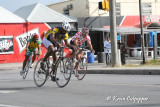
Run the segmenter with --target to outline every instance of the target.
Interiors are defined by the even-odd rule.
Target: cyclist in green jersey
[[[32,63],[31,67],[32,67],[34,62],[36,58],[36,54],[40,54],[40,49],[41,43],[39,39],[39,36],[36,34],[34,34],[32,38],[31,37],[27,43],[26,48],[26,50],[25,59],[23,63],[22,72],[21,70],[20,74],[24,73],[24,69],[26,65],[28,60],[29,60],[30,54],[31,56],[33,51],[33,54]],[[38,47],[38,52],[37,50]]]

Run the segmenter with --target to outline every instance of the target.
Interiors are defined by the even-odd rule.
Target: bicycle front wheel
[[[24,73],[22,74],[23,78],[24,79],[25,79],[28,73],[30,67],[31,61],[29,60],[26,65],[24,69]]]
[[[37,87],[39,87],[43,86],[47,79],[47,75],[48,76],[45,70],[42,70],[40,64],[43,59],[42,57],[36,64],[35,68],[34,69],[34,75],[33,73],[34,83],[35,83]],[[47,66],[46,63],[47,62],[43,63],[46,64],[44,66],[46,67]]]
[[[86,57],[82,57],[79,63],[78,71],[77,72],[77,76],[76,76],[78,80],[82,80],[85,76],[87,72],[88,62],[87,58]]]
[[[61,88],[66,86],[69,82],[71,77],[72,72],[72,68],[71,61],[70,62],[69,58],[65,57],[61,57],[56,64],[55,75],[56,84]]]

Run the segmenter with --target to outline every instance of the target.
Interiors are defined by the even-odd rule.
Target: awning
[[[117,33],[118,33],[122,35],[125,34],[123,35],[127,34],[125,35],[130,34],[141,34],[141,29],[136,27],[117,27]],[[148,34],[150,32],[157,31],[155,32],[160,33],[160,29],[149,29],[143,28],[144,34]],[[93,28],[90,30],[95,31],[97,31],[110,32],[110,28]]]

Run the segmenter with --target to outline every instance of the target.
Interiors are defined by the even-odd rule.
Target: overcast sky
[[[0,6],[12,12],[13,12],[21,7],[32,4],[38,3],[38,2],[44,5],[47,5],[59,2],[64,1],[66,0],[0,0]]]

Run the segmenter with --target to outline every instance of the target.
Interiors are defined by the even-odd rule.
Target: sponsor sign
[[[20,35],[16,37],[15,38],[18,44],[20,53],[26,48],[27,41],[32,37],[35,33],[39,35],[40,38],[39,30],[37,27],[36,29],[34,29],[25,33]],[[40,40],[41,40],[42,39],[40,39]]]
[[[14,53],[13,46],[13,36],[0,36],[0,54],[13,54]]]

